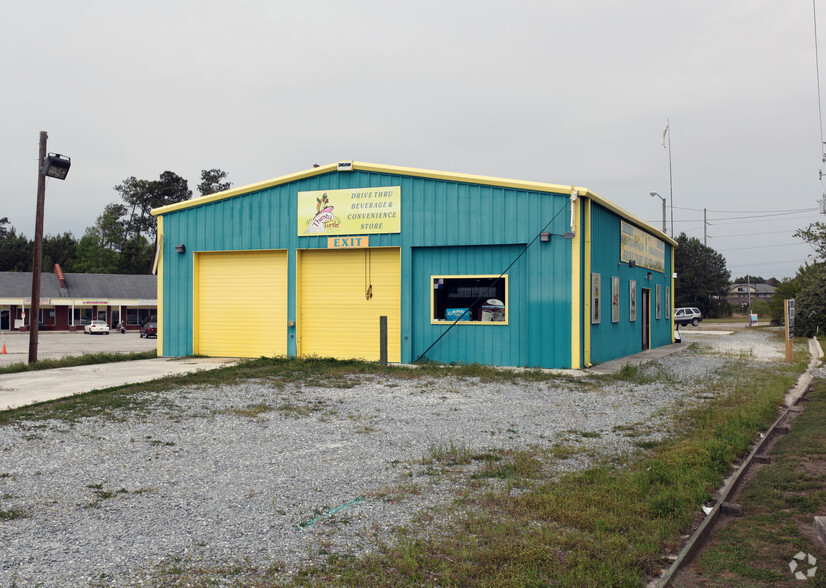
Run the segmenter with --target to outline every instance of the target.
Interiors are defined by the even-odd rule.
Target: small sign
[[[82,299],[81,302],[82,305],[108,305],[109,303],[108,299]]]
[[[364,248],[369,247],[369,236],[360,236],[358,237],[328,237],[328,242],[327,247],[331,249],[346,248]]]
[[[39,303],[42,307],[42,305],[51,305],[51,299],[49,298],[45,298],[41,297]],[[31,305],[32,299],[30,298],[24,298],[24,300],[23,304],[26,305]]]
[[[337,170],[340,171],[353,171],[353,162],[351,161],[341,161],[337,163]]]

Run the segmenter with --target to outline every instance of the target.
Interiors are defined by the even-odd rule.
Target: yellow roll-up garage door
[[[380,359],[379,332],[379,316],[388,316],[388,361],[400,362],[400,250],[396,248],[376,248],[372,249],[327,250],[301,250],[299,268],[300,277],[299,300],[300,355],[307,356],[357,358],[375,361]]]
[[[245,357],[278,356],[287,354],[287,251],[197,252],[195,284],[196,309],[194,347],[196,354],[223,357]]]

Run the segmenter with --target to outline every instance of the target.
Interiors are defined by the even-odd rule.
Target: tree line
[[[157,180],[145,180],[131,176],[113,188],[122,201],[109,203],[79,240],[70,231],[57,235],[45,235],[42,244],[43,257],[42,266],[46,272],[55,264],[59,264],[64,272],[87,273],[151,274],[157,240],[157,224],[150,211],[155,208],[189,200],[192,196],[187,180],[171,171],[164,171]],[[6,216],[0,219],[0,271],[32,271],[34,243],[11,226]],[[219,169],[201,170],[201,181],[197,187],[200,197],[229,189],[232,184],[227,179],[227,173]]]

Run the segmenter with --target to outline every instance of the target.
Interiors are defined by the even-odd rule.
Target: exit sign
[[[369,247],[369,236],[360,236],[358,237],[328,237],[328,249],[349,248],[365,248]]]

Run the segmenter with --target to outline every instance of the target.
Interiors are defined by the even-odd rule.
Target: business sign
[[[80,303],[83,305],[108,305],[109,303],[108,299],[82,299]]]
[[[636,265],[660,272],[664,272],[665,262],[665,243],[652,235],[628,223],[621,221],[621,261],[626,262],[634,261]]]
[[[298,237],[315,236],[373,234],[400,233],[400,186],[387,187],[329,190],[298,192]]]

